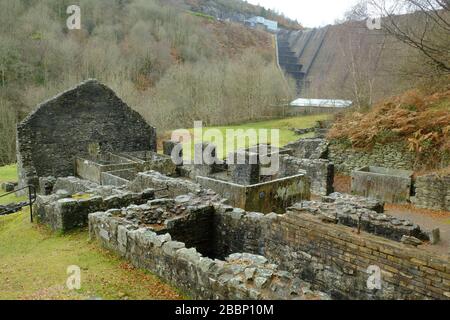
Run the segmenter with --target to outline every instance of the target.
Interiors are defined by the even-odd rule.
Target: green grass
[[[290,142],[295,141],[301,138],[305,138],[314,136],[314,133],[307,134],[301,136],[297,135],[290,129],[294,128],[299,129],[307,128],[315,126],[316,122],[322,120],[326,120],[330,118],[330,115],[326,114],[321,114],[319,115],[312,115],[296,117],[265,121],[247,123],[235,125],[212,127],[206,127],[202,130],[213,129],[218,129],[225,138],[226,136],[226,129],[232,129],[236,130],[240,129],[244,130],[251,129],[259,130],[260,129],[279,129],[280,141],[272,144],[275,146],[284,146]],[[226,150],[219,147],[217,149],[217,154],[219,158],[224,158],[224,155],[236,149],[236,141],[233,149],[233,141],[225,141],[224,143]],[[209,141],[215,143],[214,139],[210,139],[204,138],[204,141]],[[248,141],[246,141],[244,146],[248,147],[249,145]],[[200,140],[195,138],[194,144]],[[185,144],[185,148],[189,146],[189,144]],[[191,150],[193,150],[193,144],[191,144]],[[268,143],[272,143],[270,139]],[[193,131],[191,128],[191,135]]]
[[[17,180],[17,166],[14,164],[10,165],[6,166],[0,167],[0,184],[3,182],[16,182]],[[18,202],[22,201],[26,199],[26,197],[16,197],[15,194],[10,194],[10,195],[3,197],[0,198],[0,205],[1,205]],[[0,195],[4,193],[3,190],[0,194]]]
[[[96,243],[88,241],[88,234],[86,230],[76,232],[65,235],[57,235],[46,228],[29,222],[29,216],[27,210],[19,213],[0,218],[0,299],[87,299],[96,297],[106,299],[180,299],[181,295],[175,290],[150,273],[134,268],[122,259],[111,253],[102,249]],[[67,268],[71,265],[78,265],[81,269],[81,290],[71,291],[66,288],[67,274]]]
[[[17,181],[18,178],[17,173],[17,168],[15,164],[11,164],[13,165],[9,165],[1,167],[0,168],[0,183],[10,181],[8,182],[13,182]]]
[[[104,299],[180,299],[181,295],[174,289],[146,271],[135,269],[125,261],[88,240],[88,234],[86,230],[80,231],[66,235],[57,235],[46,228],[29,222],[29,209],[24,209],[22,212],[7,216],[0,216],[0,300],[5,299],[86,299],[97,297]],[[81,289],[77,291],[69,291],[65,285],[68,276],[66,272],[69,265],[78,265],[81,269]],[[16,181],[17,174],[15,165],[0,167],[0,181]],[[13,194],[0,199],[0,204],[22,201],[26,197],[18,198]]]

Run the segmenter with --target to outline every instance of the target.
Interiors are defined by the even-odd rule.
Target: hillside
[[[180,127],[191,127],[193,119],[202,118],[207,125],[223,125],[231,122],[259,120],[269,112],[270,107],[292,97],[293,88],[288,87],[274,61],[274,44],[272,35],[266,32],[249,29],[239,23],[220,21],[207,15],[193,12],[185,1],[141,0],[83,0],[79,1],[82,13],[82,30],[68,30],[66,26],[66,8],[73,2],[68,0],[28,1],[5,0],[0,2],[0,19],[5,25],[0,30],[0,111],[3,115],[0,121],[0,164],[7,164],[15,161],[15,125],[38,104],[86,79],[96,78],[114,89],[120,97],[144,116],[149,123],[160,129],[170,129]],[[228,106],[225,113],[222,106]]]
[[[227,20],[243,22],[244,20],[253,16],[261,16],[268,19],[273,20],[278,22],[280,27],[290,29],[302,29],[301,23],[288,18],[284,15],[258,5],[253,5],[245,1],[239,0],[172,0],[172,1],[185,3],[191,10],[209,15],[223,20]]]
[[[418,166],[423,169],[444,168],[450,164],[450,91],[446,90],[433,93],[425,93],[418,90],[411,90],[401,95],[386,99],[365,112],[358,111],[346,113],[338,116],[334,125],[329,134],[329,138],[346,141],[357,149],[369,149],[377,143],[386,144],[394,142],[400,142],[407,146],[409,150],[415,154]]]

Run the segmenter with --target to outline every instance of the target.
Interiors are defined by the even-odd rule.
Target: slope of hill
[[[179,0],[178,1],[187,4],[191,10],[204,13],[223,20],[228,19],[232,21],[236,21],[243,22],[244,20],[253,16],[261,16],[268,19],[273,20],[278,22],[280,27],[297,30],[302,28],[301,24],[281,14],[269,9],[267,9],[259,5],[253,5],[241,0]]]
[[[369,149],[377,143],[384,144],[394,142],[402,142],[408,147],[410,151],[415,153],[418,167],[426,168],[441,168],[450,165],[450,91],[448,85],[446,90],[430,94],[424,93],[418,90],[412,90],[398,96],[390,98],[376,105],[367,112],[350,112],[339,116],[329,134],[329,138],[345,140],[355,148]]]
[[[264,110],[290,97],[291,93],[274,62],[274,49],[272,36],[266,32],[249,29],[238,23],[218,21],[202,14],[193,13],[186,1],[144,0],[78,0],[81,10],[81,30],[68,30],[66,26],[67,8],[74,1],[66,0],[1,0],[0,5],[0,20],[4,26],[0,30],[0,109],[3,116],[0,120],[0,165],[15,161],[15,125],[38,103],[88,78],[96,78],[111,87],[128,103],[145,116],[149,123],[161,129],[168,129],[180,126],[192,127],[192,119],[203,119],[209,125],[221,125],[237,119],[243,121],[256,120],[264,115]],[[174,114],[180,115],[173,120]]]

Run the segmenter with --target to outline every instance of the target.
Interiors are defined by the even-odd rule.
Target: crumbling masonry
[[[323,139],[305,139],[281,149],[269,148],[280,155],[280,171],[272,176],[260,176],[261,164],[246,163],[239,165],[175,165],[170,158],[171,151],[179,147],[176,142],[164,142],[164,154],[156,153],[155,130],[104,86],[91,80],[47,102],[19,126],[18,135],[19,168],[22,184],[32,183],[40,186],[41,193],[35,204],[34,216],[57,232],[88,227],[91,238],[140,267],[155,273],[194,298],[201,299],[450,299],[450,265],[448,256],[440,256],[425,250],[430,233],[407,220],[396,219],[384,213],[384,201],[333,192],[334,163],[327,159],[328,145]],[[372,288],[367,285],[373,266],[380,269],[380,287]],[[258,156],[258,147],[238,151]],[[419,199],[423,199],[426,191],[416,193]]]

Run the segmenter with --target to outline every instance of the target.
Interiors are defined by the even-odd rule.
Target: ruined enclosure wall
[[[437,210],[443,210],[450,211],[450,176],[440,176],[434,174],[430,175],[421,176],[417,177],[415,183],[415,197],[411,198],[412,201],[417,207],[426,208]]]
[[[347,144],[336,141],[330,141],[328,159],[334,163],[336,171],[345,174],[349,174],[354,170],[363,167],[370,166],[374,166],[398,169],[413,170],[414,166],[415,158],[413,154],[407,150],[405,145],[401,143],[381,144],[376,144],[373,149],[368,151],[362,150],[356,150]]]
[[[212,244],[214,240],[214,207],[209,205],[203,205],[195,208],[195,210],[190,211],[189,215],[171,219],[166,221],[167,232],[171,235],[174,240],[185,243],[186,247],[190,248],[194,248],[203,255],[210,257],[215,256],[214,247]]]
[[[311,193],[317,195],[328,195],[334,192],[333,186],[334,180],[334,165],[326,160],[301,159],[284,155],[280,157],[280,170],[279,175],[284,177],[299,174],[303,169],[306,173],[306,176],[310,178],[311,184]]]
[[[336,298],[367,299],[450,299],[450,269],[448,257],[442,257],[426,253],[420,250],[364,233],[360,235],[354,234],[348,227],[331,224],[325,224],[311,217],[286,214],[273,224],[266,245],[265,256],[288,270],[297,270],[300,276]],[[372,264],[381,268],[382,290],[368,290],[367,285],[368,275],[367,270]]]
[[[322,299],[328,299],[327,295],[309,290],[310,285],[298,278],[293,277],[291,273],[284,271],[280,271],[276,265],[272,264],[264,257],[245,253],[234,254],[227,257],[225,261],[217,260],[202,256],[195,248],[187,249],[185,243],[173,241],[170,234],[158,235],[146,228],[137,229],[125,221],[117,220],[107,212],[100,212],[89,215],[89,225],[90,237],[99,241],[104,247],[113,251],[128,259],[137,267],[151,271],[177,287],[194,299]]]
[[[204,177],[197,177],[197,181],[205,188],[208,188],[213,190],[223,197],[229,200],[230,205],[249,211],[268,213],[274,212],[279,213],[285,212],[286,207],[298,201],[306,200],[310,200],[310,179],[302,173],[297,175],[257,184],[244,186],[220,180]]]
[[[22,122],[17,127],[17,149],[18,167],[20,184],[24,185],[35,180],[35,177],[50,176],[60,177],[74,175],[74,163],[75,157],[88,155],[89,149],[97,148],[101,151],[125,151],[156,150],[156,133],[154,128],[148,125],[142,117],[118,98],[112,90],[94,80],[89,80],[72,89],[65,92],[42,104]]]
[[[222,258],[237,252],[246,252],[256,254],[264,255],[264,249],[265,245],[264,238],[274,215],[264,215],[260,213],[248,213],[241,209],[222,206],[217,208],[217,211],[214,217],[215,236],[214,239],[214,251],[215,257]]]
[[[327,159],[328,153],[328,143],[325,139],[311,138],[306,139],[300,139],[294,142],[289,143],[284,147],[292,150],[292,156],[303,159]]]
[[[96,196],[83,199],[63,198],[58,200],[58,195],[44,196],[38,196],[36,202],[33,207],[33,213],[39,222],[46,224],[54,231],[66,232],[75,229],[88,226],[88,215],[93,212],[102,211],[114,208],[121,208],[126,207],[132,204],[143,204],[150,200],[154,199],[154,194],[153,190],[147,190],[140,193],[124,193],[120,195],[115,195],[107,197]]]
[[[197,193],[201,191],[201,187],[200,185],[188,180],[173,178],[164,175],[155,171],[144,172],[138,173],[135,179],[128,184],[128,189],[134,192],[138,192],[148,188],[161,189],[167,189],[162,192],[166,195],[173,198],[180,195],[191,193]]]
[[[217,231],[216,245],[223,250],[222,255],[244,250],[250,253],[263,255],[272,262],[279,264],[281,268],[292,272],[295,276],[312,283],[315,289],[331,294],[333,298],[362,299],[450,299],[450,270],[448,257],[443,257],[432,254],[363,232],[360,236],[354,232],[354,228],[322,222],[313,216],[291,212],[284,215],[274,215],[262,216],[258,214],[228,211],[223,208],[217,211],[216,224]],[[369,276],[367,270],[370,265],[380,266],[382,274],[382,290],[368,290],[367,283]]]

